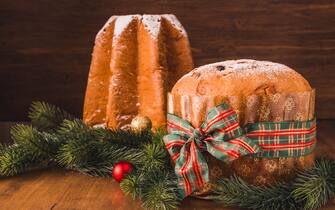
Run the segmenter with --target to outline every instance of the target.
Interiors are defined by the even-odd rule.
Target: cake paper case
[[[287,93],[278,93],[266,95],[257,95],[257,94],[246,96],[222,96],[218,95],[213,97],[209,96],[187,95],[173,95],[168,92],[168,112],[178,116],[189,122],[196,128],[203,122],[209,110],[218,105],[224,102],[229,104],[237,113],[239,122],[242,127],[249,123],[262,122],[299,121],[306,121],[314,118],[315,96],[315,89],[311,91]],[[304,156],[297,157],[267,158],[254,156],[244,156],[239,158],[228,165],[204,152],[209,166],[209,172],[210,182],[200,191],[195,194],[202,195],[210,192],[216,180],[221,177],[236,174],[248,182],[257,185],[264,185],[273,184],[277,182],[292,179],[297,169],[304,169],[312,166],[314,159],[314,153]]]

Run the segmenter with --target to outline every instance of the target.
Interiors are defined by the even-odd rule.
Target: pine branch
[[[145,209],[162,210],[166,210],[175,209],[179,206],[180,201],[177,196],[177,190],[176,177],[172,174],[171,174],[166,171],[159,171],[148,177],[152,179],[147,179],[142,186],[142,190],[143,194],[142,194],[141,198],[143,202],[143,206]]]
[[[58,133],[54,133],[40,132],[42,137],[42,144],[45,144],[46,148],[45,150],[48,152],[50,158],[54,159],[55,155],[56,155],[59,148],[63,143],[62,141],[57,134]]]
[[[120,130],[101,128],[95,128],[94,131],[96,138],[102,141],[106,141],[110,142],[115,145],[116,144],[120,145],[121,146],[125,146],[133,148],[137,148],[143,144],[151,142],[152,137],[152,133],[150,131],[140,132],[134,132],[130,130]]]
[[[91,156],[96,157],[98,153],[98,145],[99,141],[95,137],[93,130],[86,126],[82,121],[78,120],[64,120],[58,131],[58,135],[61,140],[63,144],[60,148],[56,157],[57,161],[59,164],[68,168],[71,168],[75,166],[80,166],[86,164]]]
[[[102,148],[100,154],[102,158],[106,159],[113,160],[113,164],[114,163],[121,161],[127,161],[135,165],[140,165],[142,161],[143,153],[142,149],[140,148],[130,148],[126,146],[124,146],[114,145],[109,142],[105,142],[102,144]]]
[[[62,166],[80,171],[80,172],[91,175],[98,175],[109,176],[113,164],[118,161],[123,160],[129,161],[135,165],[139,165],[144,170],[153,170],[159,168],[163,169],[166,165],[167,161],[169,158],[165,149],[160,145],[146,143],[152,141],[153,135],[151,132],[145,132],[137,133],[129,131],[102,129],[88,128],[81,120],[64,120],[58,132],[61,140],[62,138],[64,143],[61,147],[57,155],[57,162]]]
[[[87,164],[88,161],[91,156],[95,157],[97,153],[96,143],[92,141],[90,141],[86,139],[81,139],[83,140],[70,140],[65,144],[61,146],[56,157],[57,162],[62,166],[66,167],[67,168],[73,168],[73,166]]]
[[[21,144],[34,144],[34,143],[39,141],[40,137],[40,134],[36,129],[29,125],[19,124],[17,124],[13,126],[10,131],[12,140],[16,143]]]
[[[5,152],[6,148],[7,148],[4,144],[0,143],[0,155],[1,155]]]
[[[152,142],[156,144],[163,145],[161,146],[165,147],[165,142],[164,144],[163,138],[166,134],[167,136],[167,131],[166,129],[158,128],[157,130],[156,128],[152,134]]]
[[[295,188],[292,193],[294,198],[298,201],[304,204],[304,209],[318,209],[322,206],[326,204],[329,200],[335,196],[335,160],[330,160],[322,159],[320,160],[316,160],[314,167],[308,170],[299,173],[295,180],[294,187]]]
[[[178,206],[180,201],[177,196],[177,191],[176,178],[174,175],[174,173],[166,170],[159,170],[161,171],[150,172],[142,171],[138,171],[129,176],[121,182],[120,186],[124,193],[129,194],[134,198],[140,198],[143,203],[143,207],[146,209],[163,210],[172,209],[176,209]]]
[[[216,192],[217,195],[212,198],[227,206],[236,206],[244,208],[262,210],[279,210],[283,209],[288,210],[294,210],[300,208],[291,195],[292,186],[285,184],[279,184],[274,186],[268,187],[261,187],[250,185],[245,182],[241,179],[235,176],[231,176],[233,177],[221,179],[218,183],[218,186]]]
[[[142,170],[149,171],[164,170],[167,166],[171,165],[169,163],[169,156],[167,152],[163,146],[161,145],[150,143],[152,144],[147,144],[143,146],[143,156],[142,154],[140,165],[142,166]]]
[[[58,151],[56,156],[56,160],[61,166],[72,169],[76,166],[80,166],[81,165],[86,164],[87,160],[94,151],[96,151],[94,137],[90,130],[82,121],[78,120],[64,120],[57,132],[61,142],[63,142]]]
[[[29,148],[25,147],[24,145],[14,144],[9,146],[8,146],[4,149],[2,151],[0,155],[0,176],[13,176],[24,172],[29,170],[30,168],[31,167],[37,163],[40,157],[36,154]]]
[[[120,160],[125,160],[132,163],[136,166],[138,165],[138,162],[141,158],[142,154],[141,150],[124,147],[120,147],[108,145],[110,147],[106,147],[103,143],[98,145],[94,145],[97,147],[92,150],[97,151],[95,155],[88,159],[87,159],[85,163],[74,165],[72,168],[82,173],[92,176],[111,176],[113,165],[117,162],[122,161]]]
[[[98,177],[109,177],[112,175],[113,163],[107,162],[109,161],[105,161],[101,163],[90,164],[88,163],[80,165],[75,165],[71,166],[72,169],[76,171],[89,176]]]
[[[113,141],[102,138],[103,134],[110,134],[111,130],[107,130],[103,132],[100,128],[99,130],[87,127],[81,120],[65,120],[58,131],[60,137],[64,143],[60,148],[56,157],[58,164],[66,168],[75,170],[93,176],[110,176],[112,168],[114,163],[121,160],[126,160],[133,163],[137,163],[140,159],[142,152],[138,149],[133,149],[123,145],[121,146]],[[117,139],[120,143],[121,140]]]
[[[23,145],[33,153],[38,155],[39,157],[43,154],[47,154],[48,153],[46,147],[41,141],[42,137],[40,133],[36,129],[29,125],[18,124],[14,126],[13,126],[10,132],[12,137],[12,139],[16,144]]]
[[[36,129],[29,125],[18,124],[13,126],[11,130],[11,134],[14,144],[5,146],[1,146],[0,157],[0,174],[7,176],[12,176],[32,169],[32,167],[36,167],[43,168],[51,163],[52,159],[56,152],[60,144],[56,135],[43,132],[40,132]]]
[[[140,198],[142,195],[142,184],[145,180],[145,178],[144,173],[138,173],[134,172],[136,173],[131,174],[125,179],[120,183],[120,187],[125,194],[128,195],[132,196],[133,199]]]
[[[36,129],[29,125],[18,124],[14,126],[13,126],[11,130],[11,136],[14,142],[21,145],[25,145],[26,148],[31,150],[31,152],[39,156],[41,156],[50,157],[54,155],[57,148],[59,144],[58,139],[55,135],[46,133],[44,132],[40,132]]]
[[[69,120],[65,119],[62,124],[58,127],[57,133],[62,140],[66,143],[67,141],[74,140],[81,140],[85,141],[88,139],[92,139],[94,137],[92,132],[90,128],[80,120],[79,119]]]
[[[31,120],[31,123],[35,126],[40,130],[45,131],[55,131],[60,124],[66,119],[73,119],[73,117],[65,111],[53,105],[44,102],[36,101],[31,104],[31,105],[28,116]]]
[[[113,145],[126,146],[132,148],[137,148],[141,145],[145,143],[150,142],[151,138],[151,132],[145,132],[137,133],[129,131],[119,130],[114,130],[106,128],[93,128],[89,127],[80,120],[76,119],[74,120],[65,120],[61,125],[59,131],[58,129],[58,134],[66,141],[69,139],[77,139],[79,140],[85,138],[89,138],[95,141],[108,142]]]

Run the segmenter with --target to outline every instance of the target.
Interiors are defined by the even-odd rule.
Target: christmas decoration
[[[145,209],[177,209],[182,199],[178,193],[177,178],[162,139],[167,133],[163,130],[159,130],[143,132],[136,132],[89,127],[80,120],[73,117],[61,109],[43,102],[34,102],[30,111],[29,116],[32,121],[31,125],[18,124],[12,128],[11,133],[14,143],[10,145],[0,145],[0,177],[13,176],[34,169],[57,166],[76,171],[92,176],[112,176],[112,170],[116,163],[126,161],[134,165],[134,170],[125,178],[121,181],[120,186],[124,193],[129,194],[135,199],[141,199]],[[237,176],[220,179],[215,185],[215,191],[205,198],[219,202],[222,206],[236,206],[247,209],[268,210],[279,210],[318,209],[335,196],[335,160],[321,159],[316,161],[312,168],[304,170],[298,172],[297,177],[288,182],[283,182],[276,185],[265,187],[255,186],[247,183]]]
[[[181,127],[185,129],[185,122],[192,125],[193,130],[200,130],[213,108],[223,103],[227,104],[236,112],[237,118],[231,122],[229,117],[220,117],[216,123],[222,127],[226,124],[238,125],[243,131],[244,136],[261,147],[262,151],[248,155],[235,150],[237,158],[233,161],[226,161],[226,153],[219,158],[220,154],[215,155],[202,152],[204,160],[199,162],[201,166],[198,174],[190,175],[187,170],[183,170],[191,180],[192,192],[197,184],[202,185],[202,180],[197,179],[200,173],[200,178],[207,174],[203,172],[203,163],[208,166],[208,180],[207,176],[203,186],[195,192],[198,196],[211,192],[211,187],[222,175],[227,176],[235,174],[245,181],[253,185],[264,186],[274,185],[279,182],[292,180],[296,175],[296,171],[307,169],[313,166],[315,157],[314,150],[316,140],[315,135],[314,107],[315,101],[315,92],[306,79],[296,71],[282,64],[266,61],[260,61],[248,59],[240,59],[214,63],[198,67],[182,77],[175,85],[168,95],[168,113],[178,117],[184,121]],[[209,145],[222,141],[227,143],[219,143],[224,150],[231,149],[234,145],[226,146],[229,142],[239,136],[234,135],[230,136],[229,130],[235,127],[229,127],[227,132],[224,127],[221,132],[206,132],[200,135],[200,140],[193,140],[197,148],[204,146],[205,150],[212,149]],[[167,149],[174,151],[173,158],[178,157],[177,152],[181,151],[180,158],[188,159],[181,154],[188,150],[192,137],[197,137],[197,132],[191,132],[195,135],[189,135],[190,141],[182,146],[182,142],[187,138],[182,131],[170,127],[168,122],[168,129],[170,134],[183,133],[177,136],[181,141]],[[214,137],[214,143],[205,139],[206,135]],[[178,160],[175,165],[182,166]],[[195,165],[186,168],[197,168]],[[230,163],[225,165],[222,161]],[[300,133],[305,134],[300,137]],[[246,142],[242,139],[241,143]]]
[[[127,175],[133,170],[133,165],[126,161],[121,161],[119,162],[114,164],[113,171],[113,173],[112,171],[114,179],[118,182],[121,182],[126,176]]]
[[[152,125],[152,123],[149,117],[145,116],[142,116],[138,115],[131,121],[131,129],[136,132],[141,132],[146,131],[151,129]]]
[[[260,122],[248,125],[245,129],[245,134],[237,121],[237,114],[228,104],[223,103],[209,110],[207,117],[199,128],[194,128],[190,123],[175,115],[168,114],[168,126],[169,134],[164,137],[164,141],[173,161],[175,162],[175,171],[178,178],[178,186],[180,186],[180,194],[184,197],[188,196],[202,188],[205,184],[209,182],[209,168],[202,152],[206,151],[211,155],[220,160],[229,163],[241,156],[253,154],[263,157],[271,156],[278,157],[284,157],[297,155],[302,156],[313,153],[316,143],[316,135],[315,120],[306,121],[280,122]],[[264,136],[276,136],[276,138],[268,138],[264,142]]]

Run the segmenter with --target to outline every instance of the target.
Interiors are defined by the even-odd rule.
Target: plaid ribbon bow
[[[177,116],[168,113],[168,128],[169,134],[164,137],[164,141],[167,149],[175,163],[175,171],[178,178],[179,191],[182,197],[186,197],[196,190],[202,187],[209,180],[208,173],[208,165],[201,151],[201,150],[205,150],[216,158],[226,162],[233,160],[241,156],[261,151],[261,148],[250,139],[244,136],[243,135],[243,131],[237,121],[237,116],[234,110],[230,109],[227,104],[222,104],[209,111],[206,119],[199,128],[195,129],[191,124]]]
[[[263,122],[252,124],[246,128],[246,134],[245,135],[237,120],[237,116],[236,112],[224,103],[209,111],[208,115],[199,128],[195,128],[188,122],[177,116],[172,114],[168,114],[168,135],[164,136],[164,141],[167,149],[172,159],[175,163],[175,170],[178,180],[179,193],[184,198],[200,188],[209,181],[208,166],[202,151],[206,151],[216,158],[225,162],[229,162],[241,156],[256,153],[261,156],[268,157],[299,156],[311,153],[315,146],[315,120],[303,122]]]

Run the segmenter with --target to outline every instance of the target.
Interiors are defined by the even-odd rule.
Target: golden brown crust
[[[245,60],[232,60],[206,65],[195,69],[184,76],[176,83],[169,95],[169,112],[177,115],[188,121],[195,127],[200,126],[210,109],[224,101],[230,104],[237,113],[240,125],[262,121],[279,121],[302,120],[311,120],[314,116],[314,92],[309,84],[301,75],[285,65],[265,61]],[[209,155],[205,155],[209,166],[209,170],[210,180],[213,181],[222,176],[230,175],[234,173],[241,177],[248,182],[257,185],[269,185],[285,180],[291,179],[295,174],[297,169],[303,169],[311,167],[314,162],[314,153],[300,157],[270,158],[258,158],[251,156],[246,156],[239,158],[228,165],[220,161]],[[198,194],[208,193],[212,186],[210,182]]]
[[[312,89],[307,81],[298,73],[292,69],[284,65],[272,62],[243,59],[244,60],[231,60],[202,66],[193,70],[184,76],[177,82],[172,91],[172,94],[183,95],[195,95],[214,96],[218,95],[223,96],[230,96],[249,95],[261,92],[275,93],[290,92],[298,92],[309,91]]]
[[[112,47],[111,42],[113,35],[115,21],[116,17],[112,16],[107,22],[104,26],[99,32],[96,37],[95,42],[90,69],[84,105],[83,118],[86,122],[92,125],[102,123],[106,121],[106,112],[108,95],[109,79],[111,75],[110,69],[111,47]]]
[[[183,75],[188,72],[193,68],[193,64],[188,39],[186,33],[174,15],[130,15],[128,16],[113,16],[97,35],[93,54],[85,100],[83,117],[85,122],[90,125],[101,124],[105,124],[109,127],[116,128],[122,128],[128,125],[133,117],[139,114],[147,116],[151,119],[154,128],[165,126],[166,116],[166,93],[171,90],[175,82]]]
[[[137,34],[136,32],[138,24],[136,19],[132,19],[120,34],[117,39],[113,38],[110,66],[110,70],[111,74],[109,78],[108,99],[106,117],[108,127],[114,128],[118,128],[130,123],[132,119],[136,114],[138,110],[137,103],[137,85],[133,85],[137,83],[137,59],[133,59],[138,55],[137,40]]]

